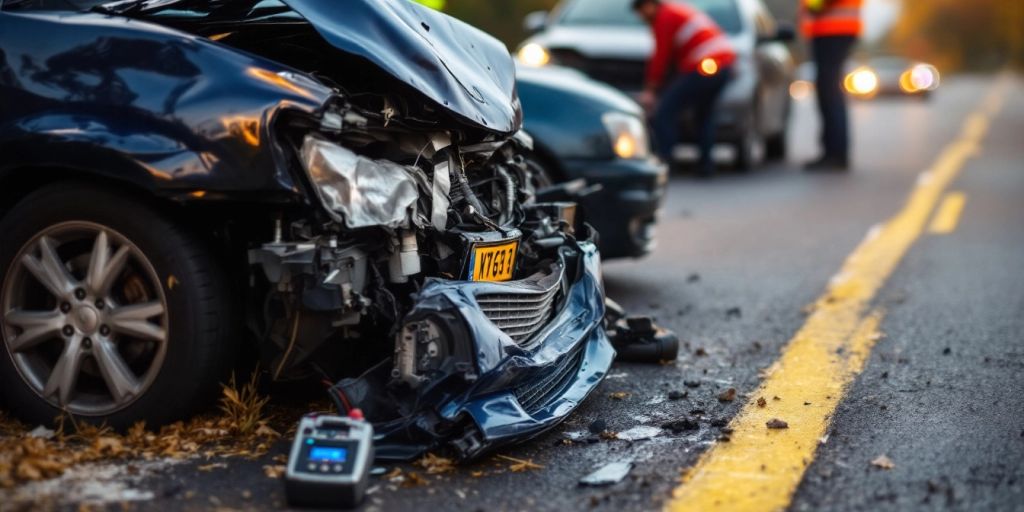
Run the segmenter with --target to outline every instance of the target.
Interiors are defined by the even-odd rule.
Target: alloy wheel
[[[0,330],[7,353],[21,377],[33,391],[56,408],[76,415],[105,416],[123,409],[142,396],[155,379],[163,363],[169,337],[167,302],[157,274],[148,258],[127,238],[109,227],[89,222],[73,221],[48,227],[23,246],[8,269],[0,297]]]

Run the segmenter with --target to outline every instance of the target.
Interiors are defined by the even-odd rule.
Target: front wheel
[[[788,154],[787,133],[783,131],[770,137],[765,142],[765,159],[776,162],[787,159]]]
[[[61,414],[71,414],[91,422],[121,429],[141,420],[153,427],[185,417],[213,396],[231,355],[231,320],[223,274],[203,244],[163,215],[124,194],[79,184],[49,186],[25,198],[0,223],[5,242],[0,249],[0,331],[4,349],[0,355],[0,389],[13,413],[33,424],[48,424]]]
[[[736,154],[735,165],[738,171],[747,172],[753,170],[760,163],[765,151],[765,142],[762,135],[757,121],[756,112],[752,112],[748,120],[743,129],[743,132],[735,144],[735,150]]]

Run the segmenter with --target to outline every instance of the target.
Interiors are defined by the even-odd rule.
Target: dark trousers
[[[711,153],[715,139],[715,104],[730,79],[732,72],[730,67],[720,69],[714,76],[704,76],[697,72],[681,73],[671,79],[661,93],[657,107],[653,117],[653,124],[658,154],[666,162],[671,162],[673,150],[680,138],[679,133],[682,112],[693,109],[702,166],[711,165]]]
[[[854,36],[830,36],[813,38],[812,43],[813,55],[817,70],[816,90],[823,123],[822,142],[825,158],[848,160],[849,154],[849,123],[846,96],[843,89],[844,71],[845,64],[856,41]]]

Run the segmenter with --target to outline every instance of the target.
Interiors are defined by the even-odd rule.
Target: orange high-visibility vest
[[[825,0],[825,7],[819,11],[809,8],[807,0],[803,0],[801,4],[802,8],[802,31],[806,37],[810,38],[832,36],[860,36],[863,30],[863,23],[861,19],[861,8],[864,0]]]

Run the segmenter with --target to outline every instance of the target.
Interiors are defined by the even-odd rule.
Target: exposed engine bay
[[[608,336],[596,236],[563,189],[539,190],[524,157],[533,143],[520,130],[523,115],[515,92],[512,58],[497,41],[448,17],[407,2],[288,0],[277,2],[123,2],[104,5],[102,11],[135,17],[193,33],[227,46],[287,64],[298,71],[250,70],[258,80],[296,95],[325,99],[317,110],[280,107],[266,123],[278,166],[289,169],[309,205],[273,212],[273,238],[248,245],[248,327],[258,340],[264,365],[275,379],[320,378],[340,411],[359,407],[374,424],[378,458],[410,458],[431,447],[450,446],[464,459],[541,433],[566,418],[604,378],[615,354]]]
[[[472,343],[461,320],[445,313],[443,305],[423,307],[430,283],[473,283],[496,290],[474,296],[485,317],[521,349],[529,348],[563,302],[580,254],[575,234],[590,229],[578,223],[573,203],[540,203],[521,153],[529,148],[529,139],[518,137],[460,145],[449,132],[422,132],[408,126],[385,98],[378,111],[348,103],[333,104],[319,120],[297,119],[283,131],[309,175],[328,217],[318,224],[306,218],[282,218],[272,241],[250,252],[250,262],[262,270],[257,287],[267,292],[252,318],[272,356],[269,366],[275,378],[302,375],[312,367],[325,376],[357,375],[371,363],[369,374],[333,389],[345,401],[355,401],[375,423],[408,417],[423,395],[455,378],[470,384],[479,378]],[[487,284],[507,279],[510,285]]]

